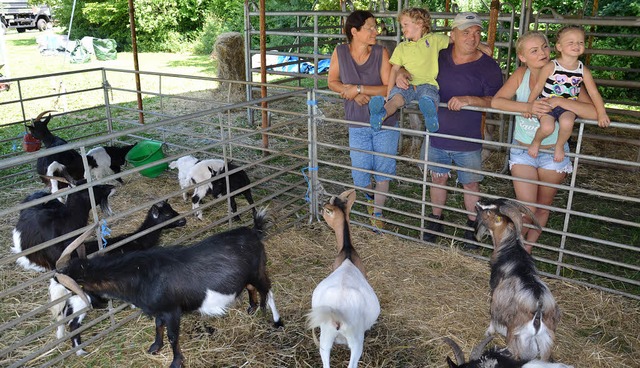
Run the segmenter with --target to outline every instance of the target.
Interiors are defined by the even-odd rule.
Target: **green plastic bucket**
[[[126,156],[126,160],[135,167],[141,166],[164,158],[164,154],[162,150],[163,143],[155,140],[145,140],[139,142],[130,150]],[[157,177],[168,168],[168,163],[163,163],[140,171],[140,174],[146,177],[153,178]]]

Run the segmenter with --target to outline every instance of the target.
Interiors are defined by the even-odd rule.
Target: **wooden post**
[[[488,33],[487,38],[487,42],[489,47],[493,51],[495,45],[495,41],[497,36],[497,24],[499,12],[500,4],[499,0],[492,0],[490,7],[490,15]]]
[[[598,6],[599,8],[598,0],[594,0],[592,10],[592,16],[595,17],[597,16]],[[593,41],[593,37],[591,34],[588,38],[588,43],[587,48],[591,49],[592,47]],[[587,54],[585,58],[585,65],[589,66],[590,64],[591,54]],[[592,34],[595,30],[595,26],[591,25],[589,30]]]
[[[139,112],[139,120],[141,124],[144,124],[144,120],[143,107],[141,93],[141,85],[140,80],[138,59],[137,42],[135,19],[133,0],[128,0],[129,10],[129,16],[131,32],[132,42],[132,48],[134,63],[135,77],[137,96],[137,101]]]

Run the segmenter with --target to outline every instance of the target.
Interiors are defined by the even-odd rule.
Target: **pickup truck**
[[[41,5],[35,6],[31,5],[26,1],[12,1],[0,0],[0,21],[4,24],[6,28],[14,28],[20,33],[24,32],[29,29],[37,29],[41,31],[45,30],[47,28],[47,24],[53,21],[50,7],[47,5]]]

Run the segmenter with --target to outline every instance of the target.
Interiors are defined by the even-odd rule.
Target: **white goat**
[[[192,184],[188,176],[191,169],[199,160],[192,156],[188,155],[180,158],[178,160],[172,161],[169,165],[169,169],[178,169],[178,175],[179,183],[182,190]],[[183,191],[182,195],[185,202],[187,199],[187,193]]]
[[[317,285],[312,295],[312,308],[307,316],[309,328],[321,327],[319,350],[324,368],[330,368],[330,353],[334,342],[341,344],[348,344],[351,352],[348,368],[357,368],[363,349],[365,331],[371,328],[378,318],[380,311],[379,301],[373,289],[367,281],[363,264],[357,252],[352,246],[348,220],[351,207],[355,201],[355,190],[344,191],[338,198],[334,197],[331,202],[325,205],[323,209],[323,217],[336,233],[338,255],[334,262],[334,271]]]
[[[491,267],[490,283],[491,293],[491,304],[490,309],[491,321],[486,334],[489,335],[497,332],[506,337],[507,347],[516,359],[528,361],[539,358],[546,361],[550,358],[554,340],[556,327],[560,320],[560,311],[547,285],[540,279],[532,256],[525,250],[521,233],[523,214],[529,216],[534,222],[535,226],[540,227],[534,215],[527,207],[515,201],[503,199],[483,200],[476,204],[477,216],[476,226],[478,239],[488,230],[493,238],[494,248],[490,263]]]

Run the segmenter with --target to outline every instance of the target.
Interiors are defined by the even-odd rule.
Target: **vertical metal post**
[[[594,0],[592,8],[592,16],[595,17],[597,16],[598,8],[599,7],[598,0]],[[587,46],[586,47],[590,49],[591,48],[592,48],[594,37],[595,36],[591,35],[588,38]],[[593,56],[591,54],[587,54],[585,58],[585,65],[590,65],[591,56]],[[589,30],[591,33],[595,32],[595,26],[591,25]]]
[[[519,37],[529,29],[529,25],[531,22],[530,18],[532,10],[532,0],[522,0],[521,7],[521,15],[519,25]]]
[[[308,122],[308,140],[309,162],[309,168],[308,172],[309,178],[309,188],[310,209],[309,207],[310,217],[309,221],[312,222],[314,218],[319,220],[318,205],[318,199],[319,195],[318,190],[319,186],[318,171],[317,148],[317,121],[314,117],[315,112],[313,103],[316,103],[316,93],[314,89],[307,92]]]
[[[423,178],[422,188],[421,219],[421,228],[424,229],[426,228],[425,219],[427,216],[427,203],[430,202],[430,198],[427,200],[427,192],[431,193],[428,187],[427,183],[428,177],[428,166],[426,162],[428,159],[428,154],[430,134],[427,131],[424,136],[423,146],[425,150],[423,151],[421,157],[425,162],[421,162]],[[422,231],[420,238],[421,240],[424,233]]]
[[[584,123],[580,123],[575,154],[574,163],[574,168],[571,177],[570,189],[569,190],[566,208],[567,212],[565,215],[563,227],[563,233],[561,237],[558,258],[558,264],[556,268],[556,275],[560,276],[562,268],[560,264],[563,260],[564,251],[566,245],[568,229],[571,215],[568,211],[571,211],[572,207],[575,186],[577,178],[577,174],[580,160],[578,155],[580,155],[582,143],[584,136]]]
[[[102,69],[102,84],[104,97],[105,111],[105,116],[107,120],[107,124],[109,133],[113,133],[113,124],[111,112],[110,110],[111,106],[110,107],[109,91],[110,85],[108,81],[105,69]]]
[[[318,77],[319,79],[318,70],[319,60],[318,56],[320,52],[319,51],[318,42],[319,44],[318,36],[314,37],[314,65],[317,65],[314,69],[314,88],[317,89],[319,88],[318,83]],[[314,33],[316,36],[319,32],[318,21],[318,17],[316,13],[313,18]]]

